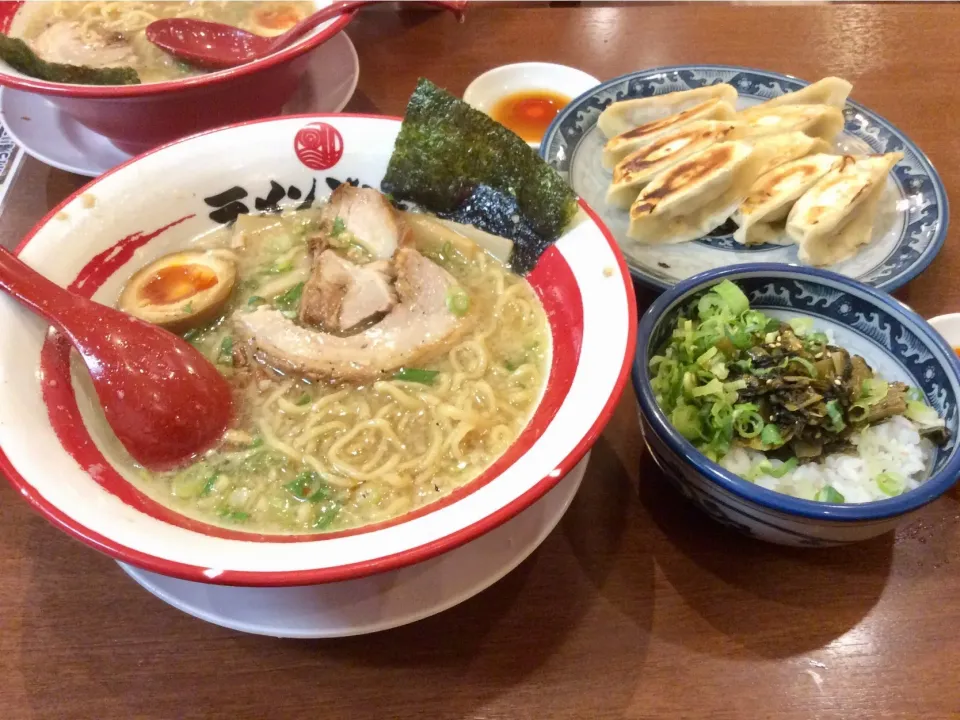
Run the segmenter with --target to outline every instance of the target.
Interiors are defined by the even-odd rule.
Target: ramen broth
[[[105,0],[91,2],[73,1],[35,1],[25,2],[13,20],[9,35],[26,40],[42,59],[54,62],[99,67],[127,66],[134,68],[143,83],[166,81],[202,74],[206,72],[178,60],[147,41],[144,30],[152,21],[165,18],[193,18],[229,24],[260,35],[271,36],[281,33],[316,10],[313,2],[256,2],[244,0],[180,2],[132,2]]]
[[[434,501],[465,485],[489,467],[522,432],[538,403],[544,385],[550,353],[550,335],[545,312],[528,282],[462,234],[441,248],[418,235],[415,248],[448,271],[469,297],[469,309],[462,319],[467,329],[447,350],[414,368],[363,383],[311,379],[281,372],[253,359],[238,364],[236,358],[245,345],[232,320],[266,302],[296,317],[296,295],[311,271],[306,238],[319,219],[320,208],[269,215],[242,215],[233,226],[196,239],[193,248],[213,248],[237,261],[238,281],[224,315],[210,327],[185,334],[232,381],[238,398],[239,420],[220,446],[189,467],[178,472],[156,473],[138,469],[140,486],[152,497],[183,514],[239,529],[263,532],[302,533],[341,530],[389,520]],[[336,253],[357,263],[365,260],[363,249],[346,242]]]

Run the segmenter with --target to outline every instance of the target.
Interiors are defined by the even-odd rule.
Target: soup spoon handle
[[[344,0],[339,2],[335,2],[301,21],[285,32],[273,39],[261,54],[264,55],[271,54],[281,49],[325,22],[335,17],[355,11],[367,5],[376,4],[376,0]],[[463,3],[451,2],[437,2],[431,3],[439,7],[449,9],[457,15],[458,19],[462,19]]]
[[[107,421],[122,444],[139,463],[148,468],[167,469],[188,461],[217,442],[233,418],[232,388],[215,367],[195,348],[165,330],[110,307],[76,295],[58,286],[5,249],[0,248],[0,288],[60,330],[80,354],[88,370]]]
[[[298,38],[324,23],[335,17],[357,10],[363,6],[371,4],[372,0],[346,0],[341,2],[335,2],[299,22],[290,29],[273,39],[259,55],[265,55],[271,54],[286,46]]]
[[[75,322],[85,322],[90,319],[90,311],[103,306],[69,292],[42,275],[4,248],[0,248],[0,288],[43,317],[49,322],[73,336],[68,327]],[[66,317],[71,319],[64,323]]]

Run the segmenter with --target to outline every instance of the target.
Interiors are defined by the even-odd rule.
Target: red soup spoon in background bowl
[[[50,82],[26,76],[0,60],[0,86],[41,94],[59,111],[108,139],[125,153],[136,154],[186,135],[231,123],[280,114],[285,103],[291,98],[310,62],[310,52],[343,30],[355,16],[355,11],[338,16],[318,26],[278,52],[232,68],[167,81],[129,85],[84,85]],[[47,3],[25,2],[2,2],[0,6],[0,32],[13,34]],[[320,9],[330,4],[329,0],[316,0],[315,7]]]

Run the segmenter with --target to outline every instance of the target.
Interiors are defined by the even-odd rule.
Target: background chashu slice
[[[738,93],[733,86],[726,84],[716,84],[710,86],[615,102],[605,109],[598,118],[597,126],[608,139],[650,122],[676,114],[710,99],[720,99],[732,105],[737,101]]]
[[[798,257],[802,263],[820,266],[835,264],[852,256],[860,246],[869,242],[880,201],[885,189],[888,172],[904,155],[899,152],[853,158],[853,162],[845,162],[825,175],[797,201],[789,213],[786,226],[787,232],[799,246]]]
[[[690,156],[716,143],[735,139],[743,134],[745,129],[733,123],[716,121],[699,121],[685,125],[632,153],[616,165],[606,199],[607,205],[628,210],[645,185],[651,181],[657,174]]]
[[[735,210],[759,175],[759,169],[766,161],[767,153],[742,140],[714,144],[660,174],[643,190],[631,209],[628,236],[642,244],[680,243],[704,236],[724,223]]]
[[[736,115],[736,111],[730,103],[718,98],[712,98],[675,114],[649,122],[611,138],[604,147],[601,161],[604,168],[611,170],[628,155],[669,133],[697,120],[730,120]]]
[[[734,235],[736,241],[745,245],[766,243],[789,244],[794,241],[786,234],[785,225],[787,216],[794,203],[822,177],[842,162],[854,160],[848,157],[820,153],[810,155],[782,164],[759,177],[734,215],[734,219],[739,226]]]

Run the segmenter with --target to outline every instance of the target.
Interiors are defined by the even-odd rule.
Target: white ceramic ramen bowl
[[[487,472],[441,501],[382,524],[325,535],[257,535],[216,527],[179,515],[148,498],[125,479],[129,466],[98,417],[80,374],[70,378],[66,351],[47,331],[45,324],[3,295],[0,300],[0,468],[22,495],[53,524],[110,556],[154,572],[190,580],[239,585],[284,586],[350,579],[415,563],[454,548],[495,528],[543,496],[582,458],[607,423],[625,384],[635,345],[636,309],[629,273],[613,239],[585,205],[584,219],[545,253],[528,278],[547,311],[553,344],[551,365],[543,397],[527,429]],[[398,119],[340,115],[302,115],[244,123],[186,138],[131,160],[87,185],[49,213],[17,248],[22,259],[58,283],[111,305],[127,278],[146,262],[180,248],[190,239],[264,203],[271,188],[282,188],[281,206],[294,206],[326,197],[339,180],[379,186],[400,125]]]

